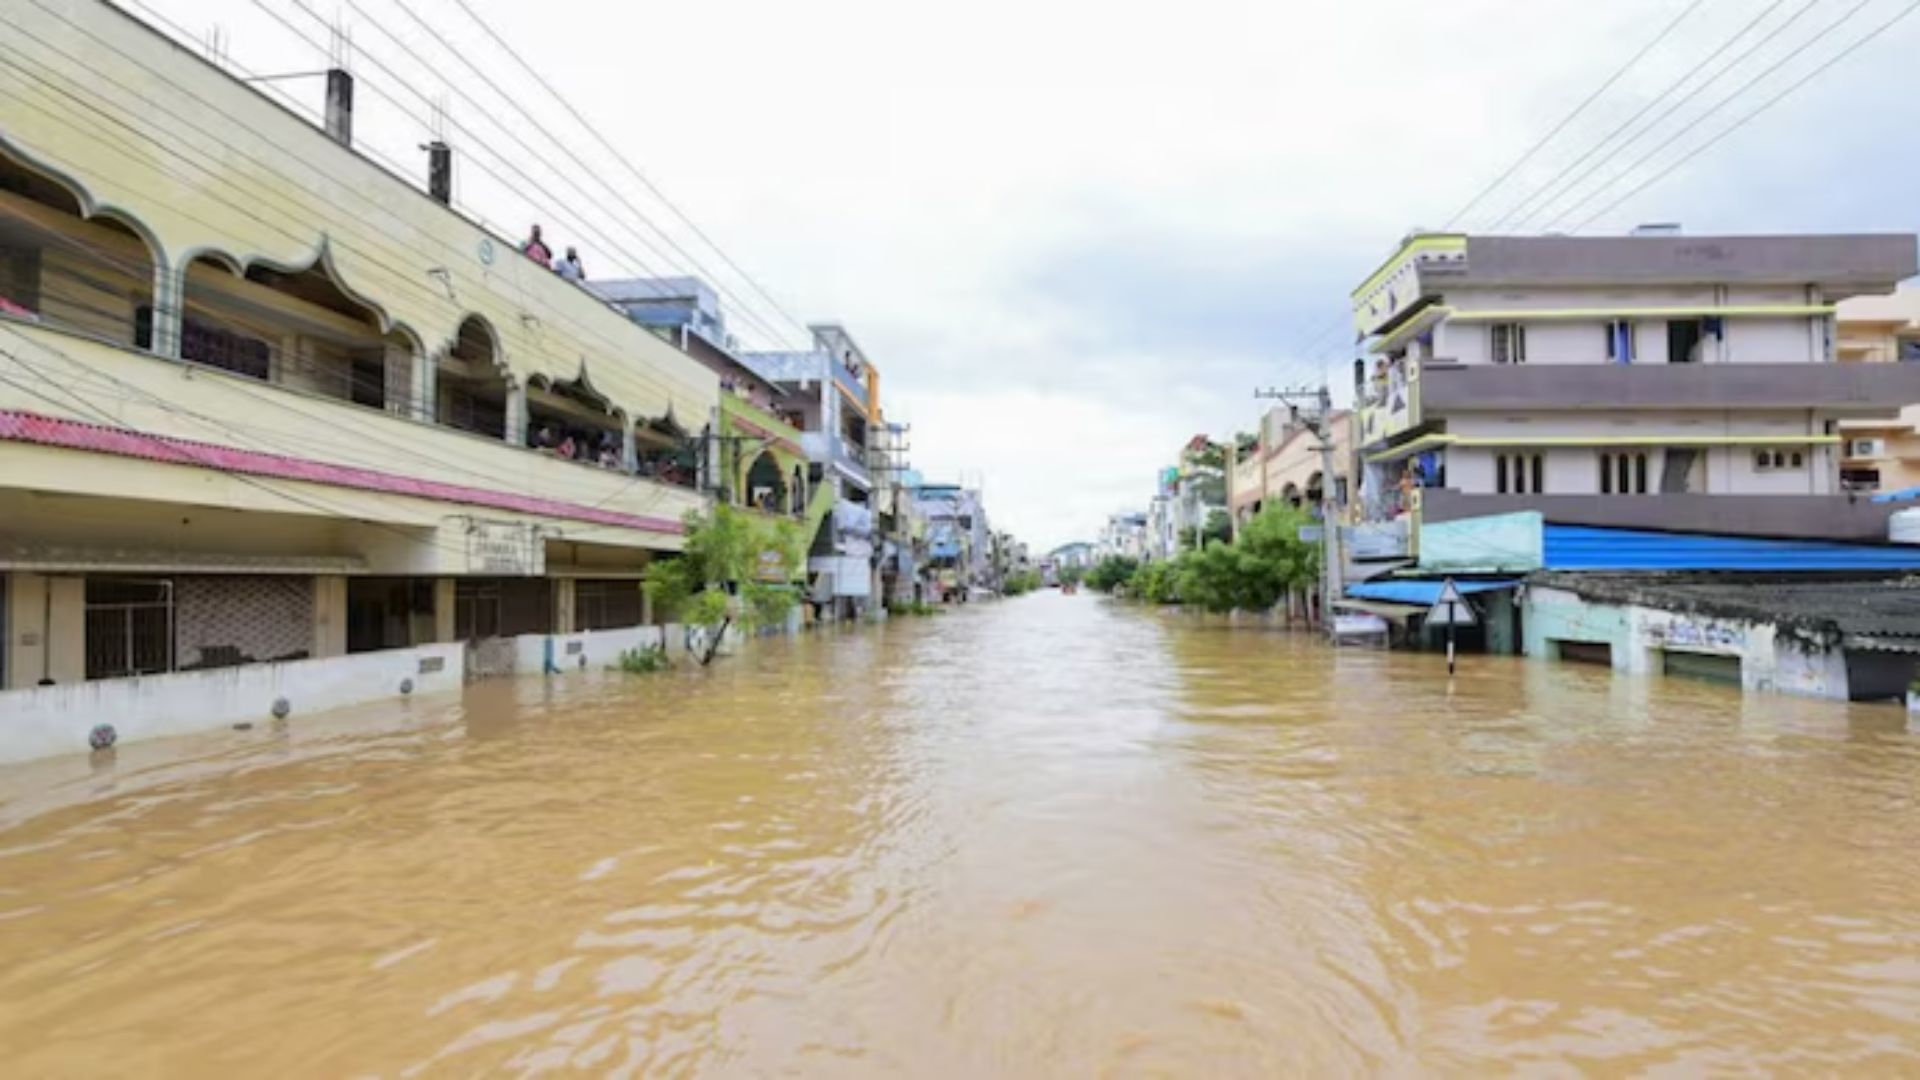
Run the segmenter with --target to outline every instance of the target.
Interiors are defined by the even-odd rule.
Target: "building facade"
[[[1359,493],[1366,520],[1432,522],[1532,509],[1559,523],[1867,540],[1885,538],[1887,510],[1848,496],[1840,481],[1844,421],[1891,417],[1920,395],[1920,366],[1836,363],[1834,305],[1854,297],[1886,292],[1916,271],[1915,238],[1909,235],[1689,237],[1663,228],[1626,237],[1483,237],[1433,233],[1413,236],[1352,295],[1355,326],[1369,343],[1369,358],[1356,365],[1357,435],[1365,465]]]
[[[10,33],[39,43],[30,57],[0,69],[0,501],[7,513],[0,682],[16,690],[478,640],[632,627],[647,622],[638,582],[651,558],[680,549],[685,512],[701,507],[708,478],[697,447],[716,422],[721,396],[715,372],[450,207],[450,189],[422,190],[355,151],[349,125],[316,126],[106,3],[60,3],[9,12]]]
[[[1843,438],[1841,482],[1844,490],[1864,492],[1899,491],[1920,486],[1920,403],[1907,402],[1897,416],[1843,421],[1839,429]],[[1838,358],[1841,363],[1920,363],[1920,288],[1906,287],[1889,296],[1861,296],[1843,301],[1838,308]]]

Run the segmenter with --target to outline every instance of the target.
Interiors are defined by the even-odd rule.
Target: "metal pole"
[[[1338,526],[1336,515],[1336,485],[1330,422],[1331,412],[1331,397],[1329,388],[1323,383],[1319,393],[1319,418],[1317,422],[1322,462],[1322,488],[1321,519],[1323,550],[1323,564],[1321,578],[1321,614],[1324,630],[1331,640],[1334,630],[1332,605],[1337,597],[1339,571]]]
[[[1450,678],[1455,674],[1456,657],[1455,648],[1455,626],[1457,621],[1454,601],[1448,601],[1447,606],[1448,619],[1447,624],[1447,665]]]

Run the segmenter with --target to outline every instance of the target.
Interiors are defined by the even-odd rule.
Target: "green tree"
[[[743,513],[718,504],[710,516],[689,511],[684,549],[681,556],[653,565],[642,585],[661,617],[705,629],[708,641],[700,661],[703,666],[712,663],[729,629],[736,625],[747,631],[784,620],[797,599],[793,585],[803,561],[803,536],[796,522]]]
[[[1238,541],[1231,543],[1213,542],[1181,559],[1177,590],[1184,601],[1207,611],[1222,613],[1234,610],[1263,611],[1273,608],[1288,591],[1312,585],[1319,573],[1319,546],[1299,539],[1300,528],[1313,522],[1304,511],[1283,505],[1263,510],[1241,529]]]
[[[1159,605],[1178,603],[1180,598],[1179,586],[1180,560],[1167,561],[1163,560],[1150,562],[1141,567],[1133,580],[1131,591],[1139,599],[1147,603]]]
[[[1111,593],[1128,585],[1139,570],[1138,560],[1123,556],[1106,556],[1086,575],[1085,582],[1089,587],[1101,592]]]

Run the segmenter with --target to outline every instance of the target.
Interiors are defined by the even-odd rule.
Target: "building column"
[[[313,644],[311,654],[315,659],[345,655],[347,650],[347,578],[342,575],[318,575],[314,577],[313,614]]]
[[[508,443],[517,447],[525,446],[527,441],[528,410],[526,385],[523,381],[514,383],[508,387],[505,405],[505,429],[503,437]]]
[[[576,613],[576,578],[552,578],[551,585],[552,609],[552,632],[556,634],[570,634],[577,630]]]
[[[5,663],[6,689],[23,689],[45,684],[81,683],[86,677],[85,644],[85,578],[74,576],[51,576],[13,571],[7,580],[5,623],[7,630]]]
[[[623,425],[622,435],[621,466],[623,471],[629,474],[635,474],[638,468],[636,435],[633,423],[628,422]]]
[[[433,604],[434,632],[432,640],[436,643],[449,643],[455,641],[457,636],[456,603],[456,579],[449,577],[435,578]]]
[[[181,354],[181,341],[185,294],[185,267],[174,268],[159,260],[155,265],[152,304],[152,320],[150,350],[156,356],[177,360]]]

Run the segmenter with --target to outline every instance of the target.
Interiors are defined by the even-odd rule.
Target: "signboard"
[[[1395,521],[1362,524],[1345,527],[1343,538],[1349,557],[1356,560],[1379,560],[1409,557],[1408,529],[1406,519]]]
[[[545,573],[545,550],[534,525],[472,518],[467,520],[465,537],[466,573],[500,576],[539,576]]]
[[[1312,544],[1319,544],[1324,542],[1325,534],[1324,526],[1316,524],[1314,525],[1304,525],[1299,527],[1297,533],[1298,540],[1303,543]]]
[[[1477,619],[1470,604],[1465,601],[1450,577],[1444,583],[1440,594],[1426,615],[1426,624],[1432,626],[1475,626]]]
[[[1336,638],[1376,636],[1385,636],[1388,632],[1388,624],[1385,619],[1378,615],[1365,612],[1336,612],[1334,619],[1333,631]]]
[[[781,551],[772,548],[761,551],[758,557],[755,572],[755,579],[763,583],[785,583],[788,579],[785,557]]]

